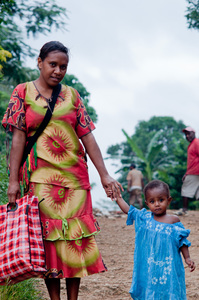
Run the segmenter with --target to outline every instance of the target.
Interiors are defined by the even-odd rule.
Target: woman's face
[[[40,78],[47,87],[53,87],[57,85],[64,77],[66,73],[68,64],[68,57],[64,52],[56,51],[52,51],[51,53],[50,51],[46,58],[42,61],[40,57],[38,59],[38,66],[40,70]]]

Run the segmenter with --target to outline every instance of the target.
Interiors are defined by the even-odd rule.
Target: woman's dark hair
[[[57,41],[51,41],[46,43],[45,43],[40,50],[39,57],[40,57],[42,61],[44,61],[46,57],[47,57],[50,52],[54,51],[58,51],[62,52],[66,54],[69,60],[69,49],[66,47],[61,43]]]
[[[169,199],[170,195],[169,186],[164,182],[160,180],[153,180],[151,181],[145,186],[143,191],[144,193],[145,198],[146,200],[146,195],[148,190],[151,190],[155,188],[162,188],[165,192],[165,193]]]

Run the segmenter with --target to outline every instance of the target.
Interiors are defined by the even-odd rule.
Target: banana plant
[[[166,156],[157,162],[157,158],[159,153],[161,152],[164,145],[158,141],[159,138],[162,133],[162,131],[161,130],[156,133],[151,140],[147,147],[146,153],[143,153],[134,140],[127,133],[123,128],[122,131],[126,137],[128,143],[135,154],[137,158],[142,164],[144,169],[143,172],[145,176],[147,181],[148,181],[152,180],[155,174],[158,170],[162,170],[163,171],[165,167],[172,163],[171,162],[172,157],[170,156]]]

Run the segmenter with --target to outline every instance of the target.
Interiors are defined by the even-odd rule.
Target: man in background
[[[199,199],[199,140],[195,136],[195,131],[192,127],[187,127],[182,130],[183,131],[188,142],[190,143],[187,149],[187,169],[185,174],[183,177],[183,182],[181,190],[181,194],[183,201],[183,209],[176,214],[180,215],[187,214],[188,207],[188,203],[190,198],[194,198]]]
[[[127,191],[128,191],[130,195],[129,199],[129,203],[130,205],[134,205],[137,201],[141,210],[143,208],[142,195],[142,190],[144,187],[143,175],[141,171],[137,170],[135,165],[133,162],[130,166],[130,170],[127,176],[128,186]]]

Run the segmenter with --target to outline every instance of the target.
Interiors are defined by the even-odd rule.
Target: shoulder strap
[[[29,137],[28,142],[25,148],[22,160],[21,165],[23,165],[27,158],[33,146],[37,140],[40,135],[46,127],[48,124],[51,118],[54,108],[56,101],[61,89],[61,84],[59,84],[53,88],[52,99],[52,100],[49,104],[49,106],[47,110],[43,120],[39,127],[33,136]]]

